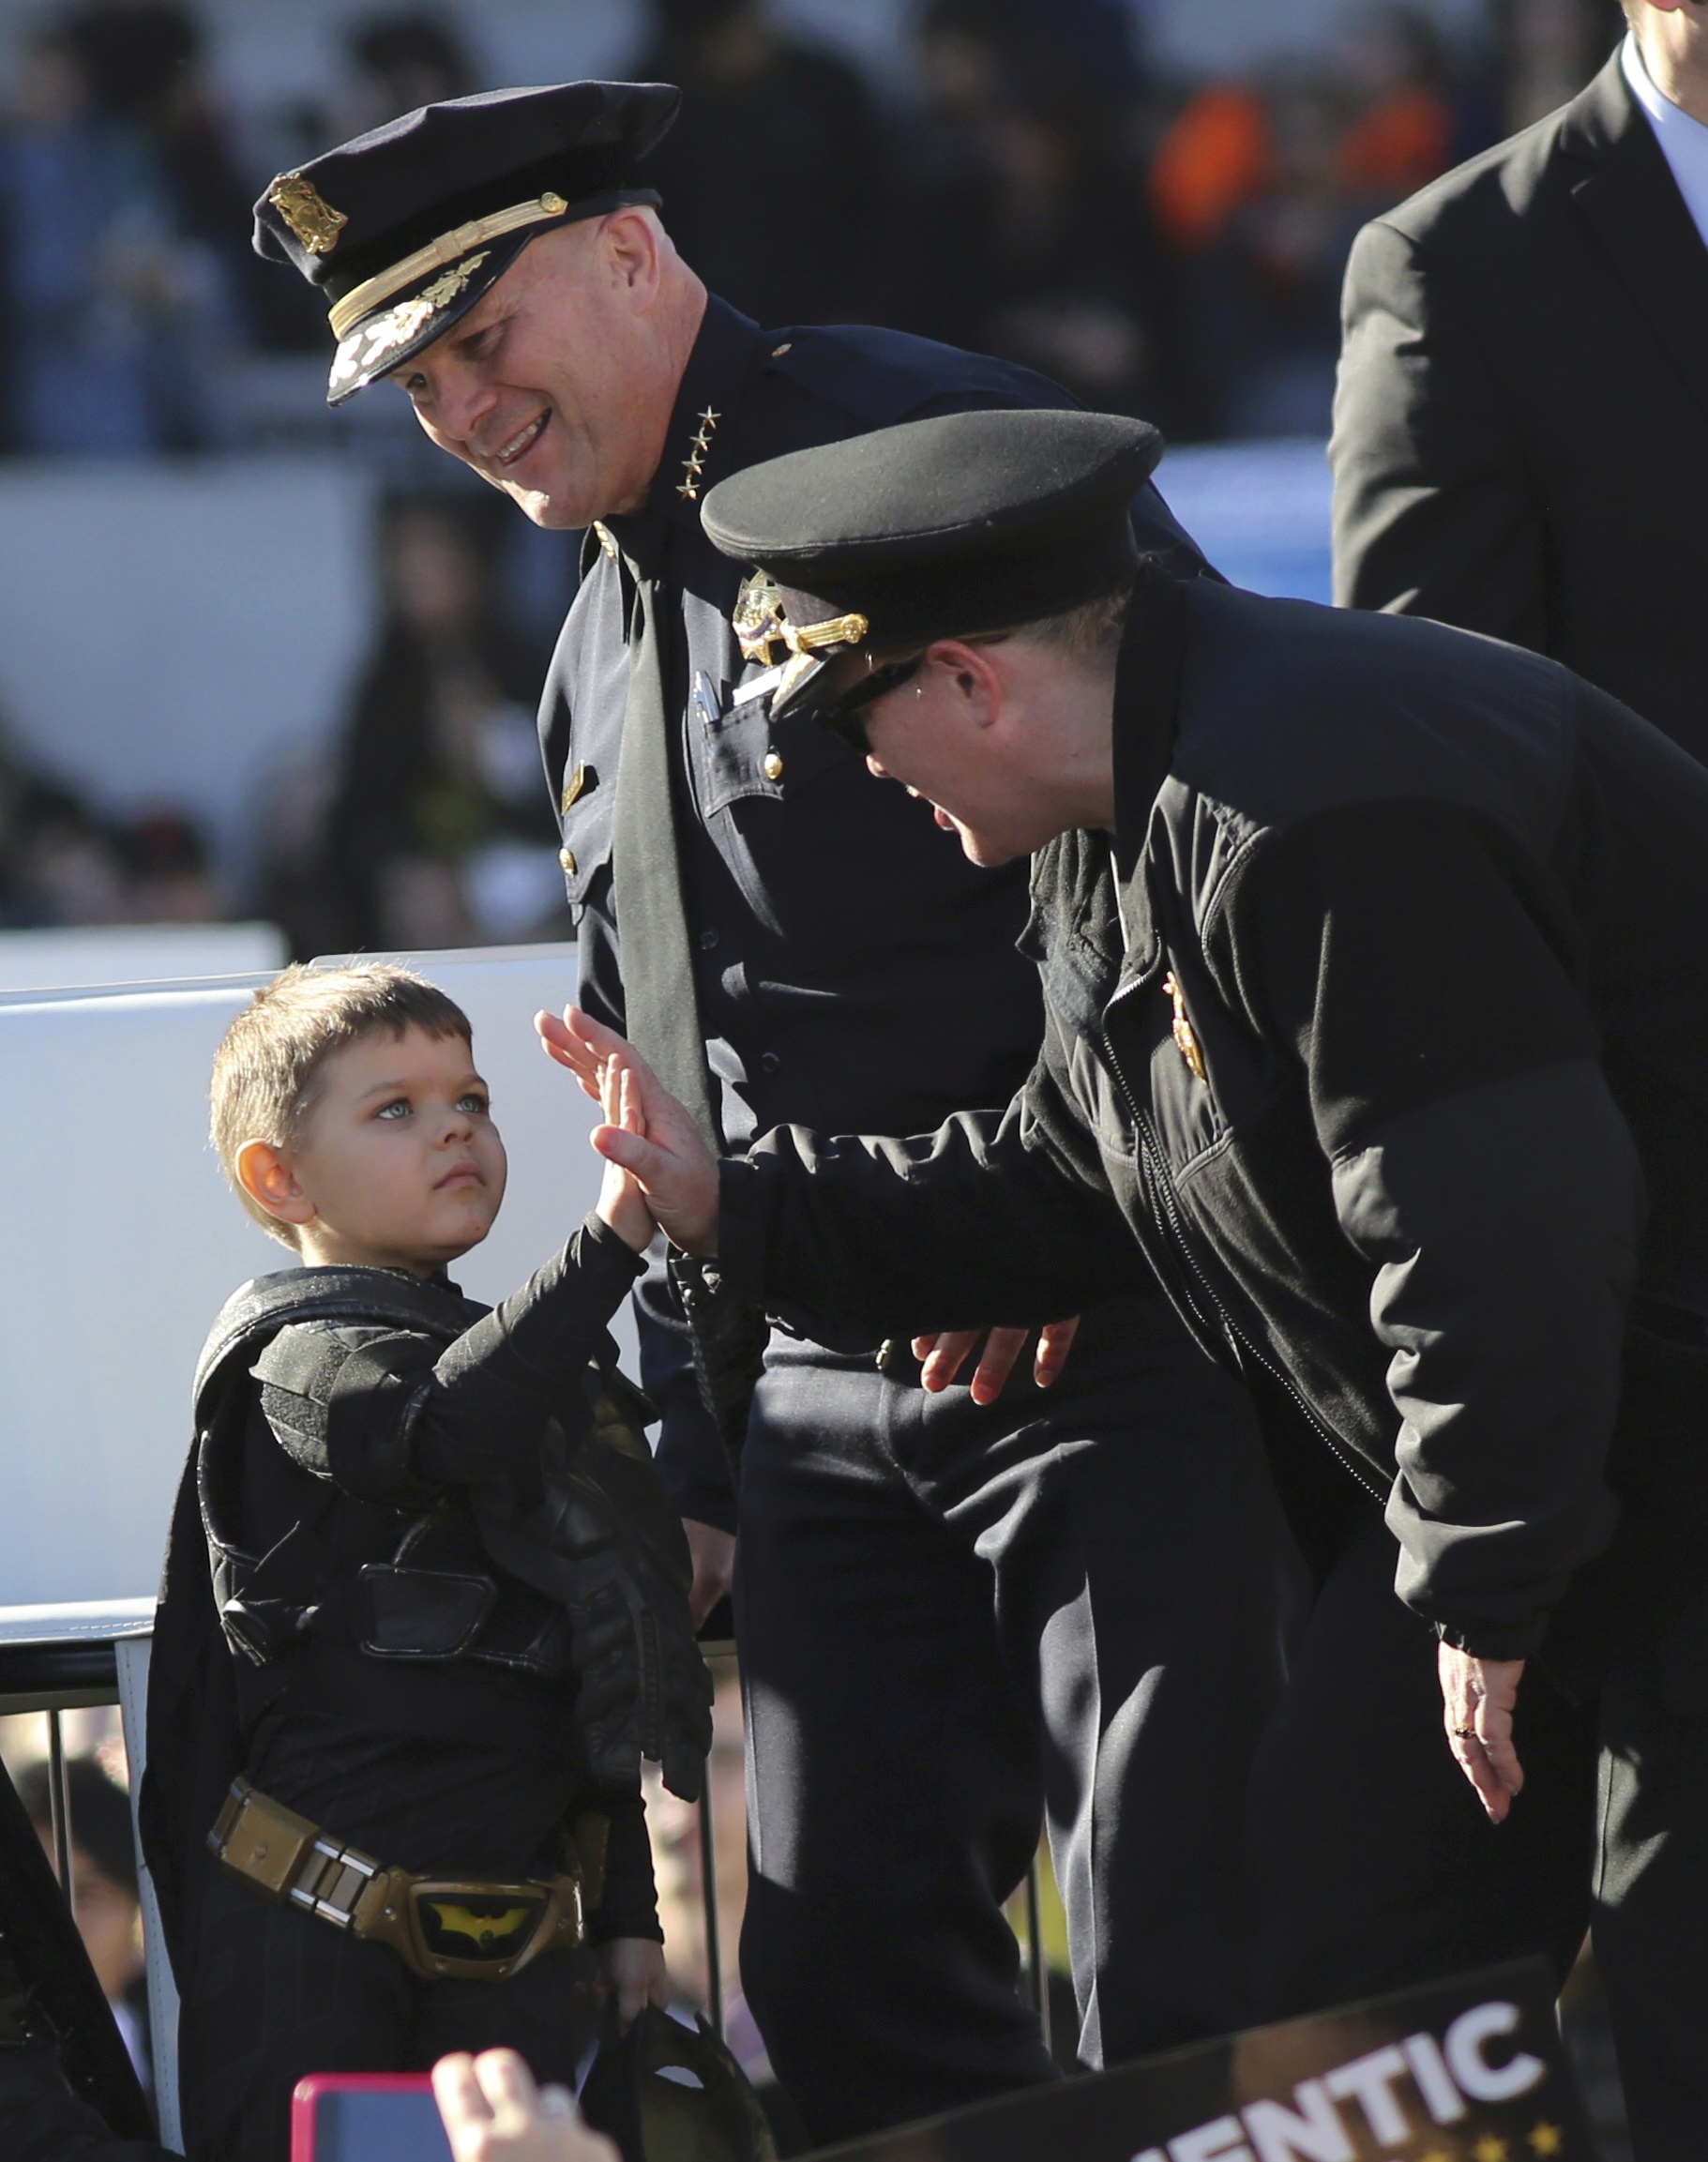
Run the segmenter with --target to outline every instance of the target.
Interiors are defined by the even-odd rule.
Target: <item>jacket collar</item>
[[[1186,629],[1186,590],[1183,582],[1155,565],[1142,567],[1128,616],[1117,666],[1113,712],[1113,752],[1116,826],[1112,856],[1126,949],[1123,975],[1141,974],[1156,963],[1157,945],[1147,872],[1147,846],[1156,799],[1168,775],[1175,739]]]
[[[1566,164],[1568,189],[1637,309],[1677,370],[1689,395],[1708,411],[1708,255],[1645,114],[1631,95],[1617,49],[1600,72],[1562,114],[1557,144]]]
[[[724,461],[762,340],[760,326],[712,295],[678,386],[661,458],[642,506],[636,511],[610,516],[594,529],[602,545],[613,545],[642,577],[660,576],[666,552],[673,544],[702,538],[699,506],[707,489],[733,467]]]
[[[701,328],[681,379],[660,461],[647,496],[646,509],[664,518],[672,525],[700,533],[700,506],[707,490],[732,469],[725,454],[733,438],[747,387],[763,341],[759,325],[714,295],[710,296]]]

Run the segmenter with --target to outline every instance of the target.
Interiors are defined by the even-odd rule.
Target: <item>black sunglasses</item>
[[[870,704],[912,679],[923,665],[925,655],[923,651],[914,657],[876,667],[850,690],[817,712],[815,718],[863,758],[871,754],[867,724]]]

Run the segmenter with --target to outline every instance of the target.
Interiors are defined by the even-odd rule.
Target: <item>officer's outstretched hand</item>
[[[1503,1661],[1479,1658],[1443,1641],[1438,1649],[1438,1674],[1443,1703],[1443,1721],[1454,1755],[1491,1822],[1503,1822],[1525,1780],[1513,1741],[1513,1714],[1525,1664],[1522,1659]]]
[[[642,1132],[603,1123],[591,1136],[593,1145],[601,1156],[632,1174],[659,1227],[685,1252],[709,1257],[717,1253],[718,1167],[688,1112],[662,1085],[638,1052],[618,1034],[572,1005],[560,1018],[541,1011],[535,1025],[548,1054],[573,1073],[584,1091],[597,1102],[609,1088],[612,1064],[630,1076]]]
[[[524,2061],[513,2050],[494,2049],[474,2058],[463,2052],[442,2058],[431,2070],[434,2093],[455,2162],[621,2162],[615,2144],[585,2124],[571,2095],[562,2087],[537,2089]]]

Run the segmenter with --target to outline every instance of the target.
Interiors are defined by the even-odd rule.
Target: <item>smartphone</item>
[[[299,2080],[293,2095],[291,2162],[451,2162],[451,2152],[427,2074],[320,2074]]]

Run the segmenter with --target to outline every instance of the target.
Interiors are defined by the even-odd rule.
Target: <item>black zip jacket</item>
[[[1623,1500],[1632,1539],[1675,1578],[1701,1565],[1708,1355],[1708,774],[1645,722],[1548,659],[1430,624],[1330,611],[1152,573],[1141,582],[1115,694],[1117,833],[1067,832],[1036,858],[1027,946],[1041,966],[1050,1026],[1038,1066],[1005,1114],[962,1116],[913,1141],[774,1133],[724,1172],[723,1264],[743,1292],[888,1331],[1040,1320],[1142,1281],[1147,1258],[1202,1344],[1247,1376],[1282,1456],[1310,1433],[1384,1502],[1400,1547],[1399,1593],[1454,1640],[1487,1657],[1533,1653],[1574,1573],[1609,1546]],[[1683,1430],[1619,1430],[1622,1356],[1641,1361],[1684,1356]]]

